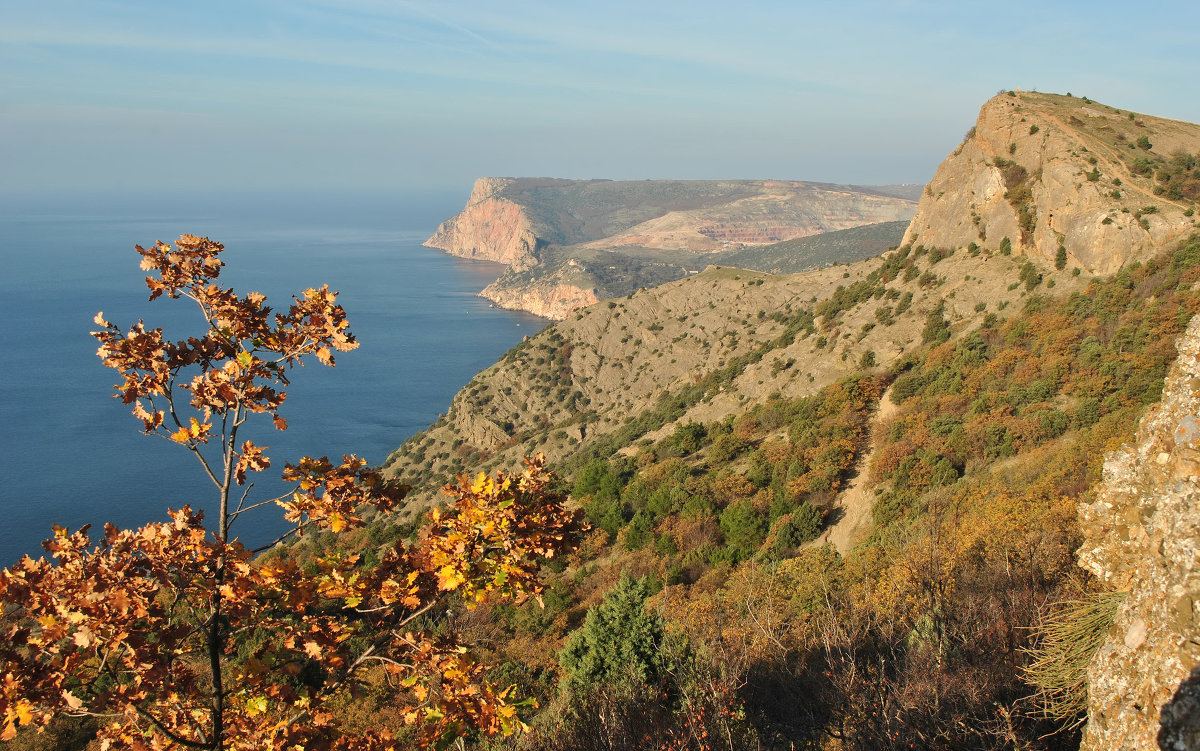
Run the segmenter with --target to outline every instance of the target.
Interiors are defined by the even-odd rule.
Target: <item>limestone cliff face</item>
[[[573,310],[599,302],[596,289],[591,287],[586,288],[561,279],[556,274],[525,286],[509,286],[501,284],[501,280],[492,283],[481,292],[481,296],[494,302],[497,306],[511,310],[523,310],[551,320],[564,320]]]
[[[1082,751],[1158,749],[1160,711],[1200,659],[1200,485],[1200,317],[1196,317],[1178,344],[1179,356],[1167,380],[1162,400],[1142,419],[1135,444],[1124,447],[1106,460],[1103,480],[1093,501],[1081,507],[1081,524],[1085,539],[1078,561],[1115,591],[1128,591],[1109,637],[1089,666],[1089,715]]]
[[[518,269],[527,268],[537,264],[536,252],[539,242],[533,224],[524,207],[497,194],[515,181],[503,178],[480,178],[476,182],[466,207],[458,214],[442,223],[432,237],[425,241],[424,245],[441,249],[459,257],[500,262]]]
[[[961,145],[941,164],[927,188],[903,241],[956,249],[972,243],[996,250],[1004,237],[1010,238],[1014,253],[1052,263],[1061,244],[1067,251],[1069,264],[1094,274],[1112,273],[1128,262],[1147,258],[1193,228],[1193,220],[1184,213],[1191,204],[1173,201],[1156,193],[1153,175],[1137,174],[1131,169],[1138,158],[1166,157],[1182,150],[1192,155],[1200,150],[1200,125],[1130,114],[1083,99],[1025,92],[998,95],[983,105],[976,124]],[[1136,145],[1144,135],[1152,145],[1149,149]]]

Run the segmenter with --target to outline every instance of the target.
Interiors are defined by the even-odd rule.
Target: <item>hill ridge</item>
[[[916,208],[905,186],[872,187],[785,180],[570,180],[550,178],[479,178],[464,209],[441,224],[425,244],[459,256],[502,262],[510,269],[482,294],[502,307],[517,308],[559,320],[576,307],[682,277],[714,259],[696,259],[848,228],[911,218]]]

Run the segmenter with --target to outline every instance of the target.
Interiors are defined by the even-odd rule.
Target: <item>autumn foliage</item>
[[[371,555],[331,554],[301,565],[285,553],[259,558],[231,535],[231,526],[244,512],[277,504],[294,526],[285,538],[315,527],[335,534],[361,526],[363,508],[389,511],[403,500],[408,487],[385,479],[358,457],[301,459],[283,473],[296,489],[276,499],[250,500],[248,476],[271,466],[264,448],[238,435],[252,414],[267,415],[279,431],[288,426],[279,413],[290,368],[310,356],[332,367],[333,353],[357,346],[335,294],[325,287],[307,290],[282,313],[273,313],[259,293],[240,296],[218,285],[221,244],[185,234],[175,246],[138,247],[152,297],[185,298],[197,304],[206,325],[202,335],[172,342],[140,322],[125,332],[97,315],[99,356],[121,376],[115,390],[149,433],[166,437],[193,453],[214,485],[216,525],[205,527],[205,512],[185,506],[170,513],[170,520],[127,531],[108,525],[95,545],[84,530],[58,529],[44,547],[54,560],[26,558],[0,573],[3,741],[12,739],[21,725],[46,726],[57,717],[95,717],[101,748],[170,749],[385,749],[444,745],[468,733],[509,734],[522,725],[512,691],[483,680],[484,668],[438,616],[450,601],[471,608],[492,596],[518,602],[541,594],[540,563],[572,549],[583,527],[578,513],[567,509],[540,457],[529,460],[522,473],[463,479],[445,489],[455,499],[413,544],[398,541]],[[407,730],[348,730],[338,720],[339,699],[369,686],[386,686]]]

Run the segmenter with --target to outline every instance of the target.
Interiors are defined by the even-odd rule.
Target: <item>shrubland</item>
[[[1037,660],[1041,619],[1060,603],[1093,596],[1098,587],[1075,569],[1076,507],[1097,481],[1104,454],[1130,438],[1140,412],[1158,397],[1176,338],[1200,305],[1200,237],[1192,237],[1172,252],[1059,295],[1016,293],[1017,306],[981,316],[973,329],[954,331],[935,305],[921,320],[940,320],[924,345],[885,366],[854,371],[805,397],[774,396],[715,422],[676,420],[652,438],[640,429],[568,457],[560,466],[592,529],[571,558],[546,570],[541,603],[484,602],[455,621],[493,667],[492,679],[538,701],[527,732],[480,747],[546,749],[585,748],[1073,748],[1079,742],[1075,719],[1046,717],[1037,677],[1022,672]],[[818,539],[838,519],[837,495],[861,472],[875,496],[873,525],[845,554]],[[809,337],[858,301],[873,301],[883,279],[903,275],[903,260],[833,297],[796,331]],[[881,398],[895,405],[887,419],[875,418]]]

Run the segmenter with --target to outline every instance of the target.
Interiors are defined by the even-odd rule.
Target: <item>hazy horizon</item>
[[[863,184],[924,183],[974,121],[980,104],[1001,89],[1018,88],[1082,95],[1120,108],[1191,121],[1200,120],[1192,77],[1200,62],[1190,34],[1197,12],[1190,3],[1167,2],[1136,9],[1110,2],[1013,3],[1000,8],[936,2],[882,2],[847,4],[616,2],[594,7],[534,2],[440,4],[368,0],[179,4],[82,0],[50,0],[7,6],[0,29],[3,99],[0,192],[19,193],[334,189],[466,191],[479,175],[628,179],[790,179]]]

